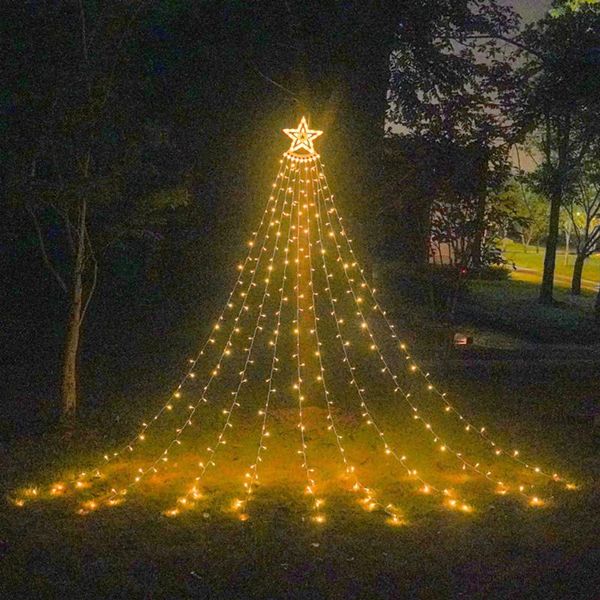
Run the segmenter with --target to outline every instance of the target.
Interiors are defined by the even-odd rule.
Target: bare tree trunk
[[[553,295],[554,277],[556,258],[556,253],[559,231],[559,225],[560,209],[562,198],[562,194],[556,190],[551,197],[551,205],[549,223],[549,228],[544,259],[544,265],[542,281],[539,298],[540,304],[553,304]]]
[[[83,273],[85,257],[85,235],[87,203],[84,199],[81,204],[78,226],[78,240],[75,259],[75,263],[71,293],[71,301],[64,352],[62,384],[61,388],[62,420],[67,426],[72,426],[75,420],[78,401],[77,380],[77,363],[80,339],[83,303]]]
[[[61,394],[62,402],[62,420],[67,424],[72,424],[75,420],[77,405],[77,362],[80,334],[80,320],[82,304],[82,293],[81,274],[76,274],[75,279],[71,303],[64,354],[63,365],[62,390]]]
[[[574,295],[580,295],[581,291],[581,287],[582,273],[585,260],[584,254],[578,253],[575,260],[572,279],[571,288],[571,293]]]

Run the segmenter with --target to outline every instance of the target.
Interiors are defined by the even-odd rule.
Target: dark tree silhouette
[[[523,55],[525,63],[520,70],[520,80],[517,88],[520,94],[517,100],[516,113],[525,131],[532,131],[543,160],[535,173],[539,189],[549,197],[550,213],[542,282],[539,299],[542,304],[553,303],[553,287],[561,208],[567,195],[577,180],[583,164],[600,135],[600,124],[597,117],[600,110],[600,80],[597,61],[594,57],[600,44],[600,12],[592,6],[581,6],[577,11],[565,6],[560,12],[553,12],[538,22],[527,27],[518,39],[524,48]]]

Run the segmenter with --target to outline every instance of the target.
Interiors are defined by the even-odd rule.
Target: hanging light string
[[[135,436],[119,449],[110,453],[104,454],[102,464],[105,465],[118,457],[125,451],[133,452],[137,444],[145,440],[147,431],[162,415],[172,410],[176,401],[182,397],[182,389],[187,381],[196,377],[196,368],[200,358],[204,355],[208,345],[216,343],[215,335],[222,327],[226,319],[225,314],[228,309],[233,309],[235,305],[232,301],[233,297],[239,286],[243,284],[243,277],[249,263],[256,261],[256,269],[266,242],[269,236],[269,230],[273,223],[273,219],[279,204],[280,194],[282,189],[281,182],[287,175],[289,181],[289,173],[282,160],[273,187],[279,182],[280,186],[276,195],[271,194],[265,206],[258,228],[254,231],[251,239],[248,243],[249,251],[244,261],[238,267],[239,275],[228,297],[227,301],[223,307],[209,335],[194,358],[189,360],[190,366],[187,371],[165,403],[151,419],[143,422],[141,428]],[[270,217],[260,247],[259,257],[255,258],[251,257],[256,246],[256,241],[269,213]],[[76,489],[86,487],[83,481],[88,472],[81,472],[74,481]],[[90,469],[99,477],[101,463]],[[250,283],[242,296],[246,298],[252,286]],[[237,316],[236,323],[244,309],[242,307]]]
[[[427,390],[438,396],[444,404],[444,413],[454,413],[458,419],[465,423],[465,431],[475,433],[490,446],[496,457],[501,455],[518,463],[525,468],[535,473],[558,482],[565,482],[564,478],[559,476],[556,472],[551,473],[522,459],[519,450],[505,451],[488,435],[486,427],[478,426],[474,424],[452,404],[448,400],[446,392],[440,391],[430,379],[430,374],[422,369],[410,354],[406,343],[399,343],[398,351],[402,350],[401,355],[408,364],[409,372],[421,375],[427,383]],[[361,287],[367,290],[374,303],[373,309],[380,313],[384,320],[393,340],[398,339],[394,326],[375,295],[375,290],[369,284],[364,275],[364,270],[359,267],[357,270],[361,279]],[[339,226],[341,236],[345,241],[354,263],[358,265],[355,253],[340,216],[334,200],[334,195],[329,192],[325,195],[325,200],[331,204],[331,211],[335,216]],[[322,164],[319,160],[320,164],[321,177],[324,181],[324,189],[329,189],[326,176]],[[567,489],[574,489],[574,484],[567,484]]]
[[[156,473],[158,469],[157,465],[168,462],[168,455],[173,446],[182,444],[181,437],[188,426],[192,424],[192,418],[200,405],[203,403],[208,403],[207,393],[211,384],[220,373],[221,362],[230,350],[233,335],[240,332],[240,328],[235,326],[231,331],[227,342],[216,365],[213,369],[200,397],[195,405],[191,405],[191,411],[183,425],[176,430],[176,436],[167,446],[160,455],[146,469],[142,468],[138,469],[138,473],[133,480],[120,491],[120,492],[113,488],[108,499],[109,503],[113,501],[120,495],[126,494],[128,489],[138,484],[144,477],[150,473]],[[256,286],[255,281],[256,276],[262,255],[266,249],[266,245],[263,245],[260,251],[258,261],[252,272],[249,290]],[[244,311],[249,312],[247,305],[247,300],[250,294],[244,294],[241,308],[236,319],[236,324]],[[287,202],[287,194],[286,192],[280,215],[272,223],[279,223],[279,228],[281,227],[282,215],[284,215]],[[277,233],[274,247],[274,252],[277,247],[279,233]],[[259,310],[259,316],[263,311]]]
[[[402,466],[409,476],[414,478],[422,484],[421,490],[425,493],[432,491],[448,496],[450,492],[446,490],[442,490],[429,483],[419,475],[417,470],[412,468],[408,465],[406,456],[397,452],[388,442],[384,433],[371,413],[366,399],[365,390],[359,383],[355,374],[356,368],[350,358],[347,348],[349,342],[345,340],[342,334],[340,319],[338,317],[336,306],[336,300],[333,295],[330,282],[333,276],[329,271],[325,257],[326,252],[323,235],[323,225],[319,202],[319,194],[317,194],[316,205],[318,233],[322,266],[326,281],[325,288],[328,296],[331,313],[336,326],[336,338],[339,340],[343,355],[343,362],[348,370],[350,377],[350,384],[355,390],[360,402],[361,414],[367,425],[373,428],[384,447],[385,454],[391,456]],[[316,173],[316,167],[312,168]]]
[[[506,493],[507,487],[503,481],[497,479],[489,469],[485,470],[481,468],[479,462],[473,463],[465,458],[463,453],[451,447],[423,416],[419,415],[418,408],[411,400],[411,394],[405,391],[399,383],[397,374],[394,373],[385,358],[364,315],[361,305],[361,298],[356,294],[348,273],[348,264],[344,263],[337,238],[323,200],[324,211],[327,216],[327,225],[330,231],[330,236],[337,249],[337,262],[341,264],[348,286],[347,293],[353,297],[361,330],[369,336],[371,342],[370,349],[375,350],[382,365],[381,372],[389,375],[393,383],[395,393],[399,393],[411,409],[414,420],[420,421],[432,437],[433,441],[438,447],[441,452],[447,452],[453,455],[461,464],[463,470],[471,470],[496,485],[499,493]],[[526,486],[520,483],[517,491],[531,503],[538,504],[540,500],[536,497],[532,497],[525,493]],[[325,196],[321,186],[321,196]],[[323,177],[318,176],[319,183]]]
[[[242,302],[218,361],[212,370],[195,405],[190,404],[187,419],[176,431],[176,435],[149,467],[138,469],[136,477],[119,492],[113,487],[107,501],[110,506],[123,501],[123,496],[150,473],[158,473],[158,465],[168,462],[168,454],[174,446],[182,444],[181,438],[200,404],[208,402],[207,394],[212,382],[221,375],[222,362],[233,352],[233,335],[241,333],[240,320],[251,308],[248,302],[253,290],[263,254],[268,253],[271,228],[278,225],[253,333],[244,349],[245,359],[231,403],[223,412],[227,416],[213,448],[207,448],[209,458],[199,464],[201,471],[195,482],[200,483],[209,466],[215,467],[215,457],[220,445],[226,444],[235,409],[239,407],[241,390],[247,380],[256,340],[267,317],[265,309],[275,258],[278,254],[283,220],[288,218],[288,233],[278,311],[274,312],[276,327],[268,344],[274,347],[264,409],[258,413],[263,418],[255,462],[246,473],[246,499],[235,502],[234,509],[243,509],[239,519],[247,519],[246,508],[258,481],[258,468],[268,435],[267,420],[275,389],[273,382],[279,360],[277,355],[282,316],[290,244],[295,230],[296,254],[296,329],[296,381],[293,388],[298,392],[298,410],[302,463],[307,479],[306,492],[315,496],[314,469],[309,466],[306,430],[304,425],[305,385],[303,377],[309,367],[303,357],[314,343],[319,375],[327,410],[327,429],[333,433],[347,474],[354,476],[353,490],[365,493],[364,505],[370,510],[381,507],[397,525],[400,521],[397,510],[391,505],[384,506],[375,500],[373,492],[361,484],[344,448],[326,383],[318,327],[317,292],[314,288],[310,209],[314,209],[317,232],[314,243],[319,246],[327,295],[346,366],[360,402],[362,417],[382,442],[386,454],[391,456],[414,478],[422,484],[421,492],[433,491],[444,495],[449,506],[469,511],[471,507],[456,500],[450,490],[437,488],[426,482],[388,442],[366,403],[367,392],[360,384],[355,373],[357,366],[350,360],[349,341],[342,336],[343,315],[339,315],[332,287],[334,264],[330,273],[326,254],[327,236],[336,247],[337,258],[346,279],[347,291],[356,306],[357,339],[365,342],[376,353],[381,365],[380,373],[390,377],[395,393],[399,393],[410,408],[412,419],[423,425],[441,452],[449,452],[461,463],[463,471],[469,469],[500,487],[498,493],[506,493],[509,489],[486,468],[465,458],[462,452],[449,447],[421,414],[410,393],[401,388],[395,361],[388,362],[387,351],[377,343],[375,334],[365,316],[365,300],[358,289],[367,290],[367,304],[383,318],[395,347],[398,339],[395,329],[368,282],[357,260],[349,237],[330,191],[320,157],[312,147],[312,140],[322,132],[309,130],[304,122],[305,130],[285,130],[295,144],[304,147],[310,154],[301,156],[290,151],[285,153],[258,228],[248,243],[250,247],[229,297],[209,335],[195,357],[188,360],[190,366],[164,405],[124,447],[104,456],[104,464],[112,461],[127,451],[132,452],[145,439],[147,430],[162,416],[176,406],[188,381],[196,379],[196,367],[210,344],[215,345],[229,310],[235,309],[234,296],[243,285],[247,289],[239,293]],[[491,448],[496,460],[510,459],[529,470],[554,481],[565,482],[556,472],[552,474],[523,460],[517,450],[505,451],[489,436],[485,427],[477,427],[453,406],[411,355],[405,342],[395,349],[404,360],[409,373],[417,375],[424,380],[427,390],[441,399],[444,413],[454,413],[469,434],[473,432]],[[324,523],[325,517],[319,510],[324,501],[315,498],[312,520]],[[524,490],[532,486],[519,485],[517,490],[535,506],[544,503]],[[96,508],[103,499],[98,498],[83,503],[79,513],[84,514]],[[191,494],[194,499],[202,496],[195,484],[191,491],[177,501],[184,505]],[[253,256],[256,243],[271,212],[257,258]],[[75,488],[89,487],[84,471],[75,479]],[[313,329],[301,318],[305,310],[313,310]],[[65,484],[52,485],[51,495],[62,495]],[[351,260],[346,260],[338,236],[343,237]],[[253,264],[249,285],[245,286],[246,275]],[[40,491],[36,488],[24,493],[36,497]],[[301,271],[308,263],[309,274],[306,279]],[[575,484],[565,483],[566,489],[575,489]],[[359,272],[360,280],[355,282],[354,271]],[[306,340],[306,350],[301,342],[301,334]],[[278,208],[282,193],[284,203]],[[289,213],[285,210],[291,197]],[[92,471],[100,477],[99,468]],[[294,206],[297,212],[294,225]],[[304,299],[309,290],[310,298]]]
[[[312,251],[311,229],[310,225],[311,217],[310,207],[316,208],[315,198],[314,179],[311,175],[310,197],[306,205],[306,226],[308,245],[309,272],[310,272],[309,286],[311,294],[311,305],[309,309],[313,315],[313,328],[310,332],[315,342],[315,352],[318,362],[319,374],[317,378],[321,385],[327,413],[327,428],[334,435],[337,448],[344,466],[345,473],[355,481],[351,488],[355,492],[362,492],[365,496],[360,502],[368,510],[380,509],[389,515],[390,524],[399,524],[403,522],[398,512],[392,504],[383,505],[375,499],[375,492],[362,484],[358,477],[355,466],[349,461],[342,441],[343,437],[340,433],[335,421],[332,408],[334,404],[331,398],[327,385],[321,350],[322,345],[319,334],[319,317],[317,313],[317,293],[315,289],[313,275],[314,268],[313,264]],[[319,509],[323,502],[321,499],[315,499],[315,510]],[[305,181],[313,170],[305,166]],[[321,517],[324,521],[324,515],[316,515]],[[317,240],[318,245],[321,240]]]
[[[215,456],[220,446],[226,444],[226,434],[229,429],[234,427],[231,421],[234,410],[240,406],[239,397],[242,387],[247,381],[247,372],[249,365],[253,364],[252,353],[258,332],[263,330],[261,323],[265,315],[263,311],[266,300],[269,296],[269,290],[271,279],[271,274],[274,269],[273,263],[278,252],[283,216],[288,216],[291,227],[291,213],[285,213],[288,202],[288,194],[293,194],[293,186],[287,188],[281,217],[278,222],[278,229],[276,235],[276,239],[272,254],[269,260],[262,299],[258,308],[258,312],[253,334],[248,338],[249,344],[245,351],[246,356],[243,368],[239,374],[239,380],[235,391],[231,392],[233,397],[228,409],[224,410],[226,420],[217,438],[216,444],[207,448],[207,458],[199,463],[200,471],[195,478],[195,484],[191,492],[179,499],[179,504],[185,504],[182,500],[188,498],[190,494],[196,491],[209,467],[215,467]],[[238,509],[242,506],[238,502],[234,508]],[[166,514],[173,514],[173,509]]]
[[[298,204],[295,242],[296,240],[296,256],[295,260],[296,268],[296,282],[295,286],[296,306],[295,328],[293,332],[296,340],[296,350],[293,356],[296,360],[297,372],[297,381],[293,384],[293,388],[297,391],[298,403],[298,427],[300,434],[300,449],[298,452],[302,458],[301,466],[304,470],[306,475],[307,483],[305,490],[307,494],[314,495],[315,491],[316,483],[313,475],[314,471],[309,465],[308,461],[303,409],[303,405],[305,400],[302,387],[303,380],[302,376],[303,370],[301,355],[300,339],[301,335],[301,314],[303,310],[301,307],[301,299],[303,295],[301,292],[301,281],[302,275],[300,271],[301,263],[301,226],[302,204],[301,206],[300,190],[298,190]],[[295,158],[291,158],[293,165],[297,162]]]
[[[410,394],[404,392],[397,381],[397,377],[391,370],[384,358],[375,342],[374,337],[364,316],[357,297],[353,296],[357,310],[357,314],[361,329],[370,336],[371,342],[370,349],[377,351],[379,360],[382,362],[381,372],[391,375],[393,383],[393,389],[395,393],[400,392],[405,400],[413,411],[413,419],[421,421],[427,430],[431,433],[434,443],[439,444],[440,451],[445,452],[447,451],[455,456],[461,463],[463,470],[469,469],[498,485],[504,487],[503,483],[493,479],[490,472],[485,472],[479,468],[479,464],[473,464],[464,458],[461,452],[456,451],[441,439],[439,435],[425,419],[420,416],[415,406],[410,399]],[[334,244],[339,247],[334,233],[333,238]],[[327,225],[331,230],[331,224],[327,216]],[[335,262],[342,262],[339,254]],[[346,274],[345,265],[342,263],[342,269]],[[374,417],[370,411],[369,411],[370,420]],[[347,294],[352,295],[351,290],[347,289]]]
[[[276,314],[277,320],[272,339],[269,343],[273,349],[269,375],[266,381],[268,385],[264,407],[258,412],[261,418],[261,428],[256,457],[253,464],[251,464],[245,474],[244,486],[245,490],[245,499],[239,504],[240,512],[240,520],[248,520],[247,508],[252,496],[255,486],[259,485],[259,465],[263,461],[262,454],[267,448],[265,440],[270,434],[267,427],[271,398],[277,391],[274,385],[275,372],[279,370],[277,366],[278,362],[279,337],[281,329],[283,306],[289,300],[285,295],[285,291],[289,261],[289,253],[292,236],[293,209],[297,208],[297,202],[293,198],[290,210],[290,217],[286,245],[284,252],[284,262],[279,301]]]

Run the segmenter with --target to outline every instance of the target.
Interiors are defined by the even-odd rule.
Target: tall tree
[[[116,240],[139,229],[144,217],[165,205],[185,200],[185,193],[153,193],[151,176],[142,182],[134,175],[151,169],[151,147],[156,144],[156,131],[141,125],[140,117],[145,109],[142,103],[130,100],[148,93],[148,82],[138,72],[140,61],[125,60],[135,48],[131,35],[136,29],[146,4],[142,2],[132,6],[114,2],[99,9],[95,2],[81,1],[67,4],[57,3],[24,4],[14,7],[11,22],[19,24],[12,37],[12,70],[4,75],[16,99],[14,110],[8,121],[6,145],[11,148],[6,170],[9,193],[30,215],[44,264],[64,294],[68,306],[62,363],[61,390],[62,419],[69,428],[73,425],[78,404],[78,359],[81,349],[82,329],[96,285],[100,255]]]
[[[423,175],[404,179],[404,185],[397,191],[403,198],[400,203],[402,229],[398,233],[410,242],[404,245],[403,259],[405,263],[423,267],[427,254],[412,251],[427,246],[429,234],[428,221],[434,203],[440,194],[463,200],[468,196],[476,205],[473,224],[478,224],[472,240],[470,262],[475,267],[480,266],[487,195],[500,173],[505,173],[513,125],[503,109],[504,96],[511,93],[511,53],[503,49],[504,43],[499,40],[517,31],[518,18],[514,12],[493,2],[484,2],[477,5],[455,3],[451,18],[440,13],[440,20],[420,18],[400,28],[391,61],[390,120],[389,134],[399,136],[395,148],[406,148],[404,159],[395,165],[400,178],[414,147],[422,147],[421,158],[410,170],[423,171]]]
[[[576,255],[571,284],[571,293],[578,296],[581,292],[581,285],[583,270],[585,262],[598,248],[600,244],[600,164],[594,155],[594,159],[587,161],[565,204],[565,210],[575,242]]]
[[[531,244],[536,243],[536,252],[539,252],[539,243],[547,228],[548,212],[548,202],[544,197],[534,191],[528,183],[526,176],[520,175],[516,175],[507,186],[502,195],[514,203],[516,212],[521,221],[514,233],[521,241],[523,247],[523,251],[527,253]]]
[[[364,237],[373,240],[378,236],[372,212],[382,209],[383,181],[384,128],[393,114],[388,114],[390,95],[390,61],[393,56],[396,73],[402,72],[405,79],[396,78],[392,84],[392,101],[396,104],[399,96],[407,107],[421,93],[433,93],[432,87],[446,84],[454,93],[469,87],[463,76],[462,85],[451,85],[478,51],[475,46],[487,46],[487,42],[469,42],[467,38],[475,33],[493,35],[510,31],[516,22],[515,12],[495,0],[485,0],[475,3],[465,0],[435,0],[421,4],[410,0],[370,3],[357,0],[342,3],[331,0],[317,3],[298,0],[246,3],[235,15],[243,45],[247,48],[246,63],[250,71],[287,104],[287,113],[306,111],[329,133],[323,141],[324,151],[329,142],[340,151],[328,153],[332,171],[340,173],[335,186],[345,199],[351,212],[364,224]],[[345,168],[343,156],[352,156],[353,169]],[[453,52],[460,44],[473,46],[468,52]],[[420,86],[413,85],[421,73]],[[467,68],[474,70],[479,69],[472,64]]]
[[[542,282],[539,298],[543,304],[553,303],[553,287],[561,208],[567,195],[575,183],[582,167],[600,133],[600,123],[597,117],[600,111],[600,80],[596,55],[600,42],[600,12],[591,5],[581,5],[577,11],[561,2],[555,5],[562,10],[553,12],[538,22],[527,27],[517,41],[523,48],[524,64],[520,71],[519,119],[526,129],[534,131],[533,137],[543,160],[535,173],[539,189],[550,199],[549,222]]]

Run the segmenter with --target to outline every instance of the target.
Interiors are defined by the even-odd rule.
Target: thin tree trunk
[[[570,240],[571,234],[570,230],[566,230],[568,231],[565,231],[565,244],[564,261],[564,265],[568,265],[569,254],[570,250]]]
[[[473,240],[471,255],[471,265],[475,270],[479,270],[482,265],[482,255],[485,231],[485,217],[486,199],[484,195],[482,194],[479,199],[476,217],[476,231]]]
[[[81,276],[79,273],[75,278],[68,324],[63,363],[62,392],[62,419],[67,424],[72,424],[75,420],[77,405],[77,362],[80,334],[80,320],[82,304],[82,289]]]
[[[77,362],[80,343],[81,326],[83,302],[83,274],[85,254],[85,229],[87,204],[84,199],[81,204],[78,227],[78,240],[71,294],[71,302],[68,319],[63,362],[63,371],[61,391],[62,409],[62,421],[68,426],[72,426],[75,420],[78,401],[77,378]]]
[[[572,279],[571,288],[571,293],[574,295],[580,295],[581,291],[581,285],[582,275],[585,258],[583,254],[578,253],[575,260]]]
[[[539,298],[539,302],[543,304],[553,304],[553,296],[554,276],[556,260],[556,254],[559,232],[559,220],[562,195],[558,190],[551,196],[551,205],[549,221],[549,228],[544,259],[544,265],[542,281]]]

